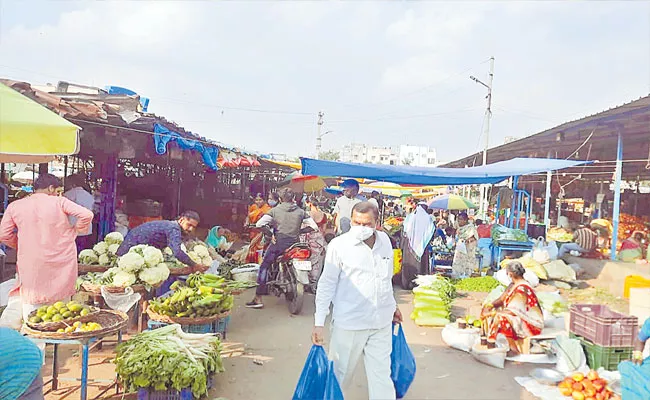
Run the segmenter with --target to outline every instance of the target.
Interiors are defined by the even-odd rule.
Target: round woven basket
[[[187,267],[175,268],[177,267],[171,268],[170,269],[170,275],[173,275],[177,276],[182,275],[189,275],[193,273],[193,268],[188,266]]]
[[[101,295],[101,289],[102,285],[94,284],[89,282],[85,282],[81,284],[81,288],[86,292],[92,293],[97,295]],[[105,285],[104,287],[109,293],[120,294],[124,293],[126,287],[112,286]],[[134,292],[143,294],[147,292],[145,286],[140,284],[136,284],[131,286]]]
[[[83,322],[95,321],[94,319],[100,311],[98,308],[92,306],[88,308],[91,310],[90,313],[85,316],[81,316],[64,320],[65,321],[52,322],[32,323],[28,321],[26,323],[27,326],[35,330],[40,331],[55,331],[59,329],[67,327],[78,321]],[[36,309],[29,314],[29,319],[37,314],[37,310]]]
[[[96,265],[79,264],[78,267],[78,273],[80,274],[84,274],[90,272],[98,273],[107,271],[107,270],[111,268],[110,266]]]
[[[172,317],[156,313],[148,307],[147,309],[147,313],[150,319],[155,321],[168,323],[172,324],[189,325],[198,325],[211,323],[219,319],[225,318],[230,314],[230,310],[211,316],[198,318],[176,317]]]
[[[128,323],[128,317],[124,312],[113,310],[99,310],[91,321],[101,324],[102,329],[86,332],[59,333],[59,332],[42,331],[25,325],[23,328],[24,333],[31,337],[46,339],[80,339],[107,336],[125,328]]]

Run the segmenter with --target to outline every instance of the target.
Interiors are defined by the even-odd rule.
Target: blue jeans
[[[577,244],[575,243],[566,243],[561,245],[559,249],[558,258],[562,258],[563,256],[567,254],[571,251],[577,251],[581,253],[582,254],[590,252]]]
[[[267,284],[268,276],[268,270],[275,260],[281,255],[290,247],[297,242],[297,238],[281,237],[277,238],[276,242],[269,245],[264,256],[259,270],[257,282],[258,286],[255,294],[259,296],[268,294]]]

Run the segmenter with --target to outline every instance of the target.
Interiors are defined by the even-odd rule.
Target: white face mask
[[[374,229],[370,227],[354,225],[350,227],[349,233],[354,236],[354,237],[360,241],[364,241],[368,239],[375,233],[375,229]]]
[[[268,203],[271,207],[275,207],[277,205],[277,201],[273,200],[269,200]]]

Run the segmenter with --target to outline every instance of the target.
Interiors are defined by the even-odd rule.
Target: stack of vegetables
[[[78,278],[77,283],[79,285],[84,282],[89,282],[94,284],[110,286],[123,287],[131,286],[137,284],[142,284],[148,289],[162,283],[169,277],[170,271],[168,267],[163,261],[163,253],[158,249],[154,247],[146,245],[138,245],[132,247],[129,252],[118,258],[116,267],[112,267],[102,274],[96,274],[90,273]]]
[[[642,218],[627,214],[621,212],[620,216],[620,220],[618,230],[618,236],[619,240],[624,240],[631,236],[632,232],[639,231],[648,233],[650,227],[650,223],[647,217]]]
[[[546,241],[567,242],[573,242],[573,234],[560,227],[553,227],[548,230],[546,234]]]
[[[117,257],[116,253],[124,238],[120,232],[112,232],[105,236],[104,241],[99,242],[91,249],[85,249],[80,252],[78,258],[79,263],[86,265],[116,266],[117,261]]]
[[[163,315],[174,318],[203,318],[215,316],[230,310],[234,302],[234,297],[230,293],[234,285],[241,285],[241,282],[228,282],[222,277],[216,275],[195,273],[189,276],[186,282],[176,281],[170,286],[174,293],[169,296],[157,298],[150,301],[149,308],[157,314]]]
[[[221,358],[221,345],[219,339],[212,334],[191,334],[183,332],[180,325],[173,324],[136,335],[126,342],[117,346],[115,359],[116,371],[127,392],[136,391],[141,388],[153,390],[176,390],[191,389],[193,396],[198,398],[207,394],[208,386],[208,378],[210,374],[224,371]]]
[[[207,246],[203,242],[197,241],[192,241],[182,244],[181,245],[181,249],[196,263],[200,265],[211,266],[213,259]],[[166,247],[163,251],[164,260],[170,269],[178,268],[184,268],[188,266],[181,262],[175,257],[171,248]]]
[[[529,241],[527,233],[522,230],[518,229],[508,228],[506,226],[495,224],[491,230],[491,237],[494,243],[498,243],[508,241],[525,242]]]
[[[426,276],[419,276],[415,281],[418,286],[413,289],[414,297],[414,308],[411,317],[418,326],[444,326],[450,323],[451,304],[456,292],[456,289],[449,279],[436,275],[428,275]]]
[[[394,234],[401,229],[404,219],[405,218],[397,217],[390,217],[384,221],[384,225],[383,226],[386,231],[389,235],[393,235]]]
[[[483,277],[473,277],[461,279],[456,282],[454,286],[458,291],[473,292],[483,292],[488,293],[497,287],[501,285],[498,280],[491,276],[485,276]]]

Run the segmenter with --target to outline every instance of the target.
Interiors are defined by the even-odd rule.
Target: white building
[[[340,158],[342,162],[363,163],[368,163],[388,165],[434,166],[438,165],[435,149],[424,146],[420,146],[400,145],[395,147],[383,146],[373,146],[365,144],[353,143],[343,147],[340,153]]]

